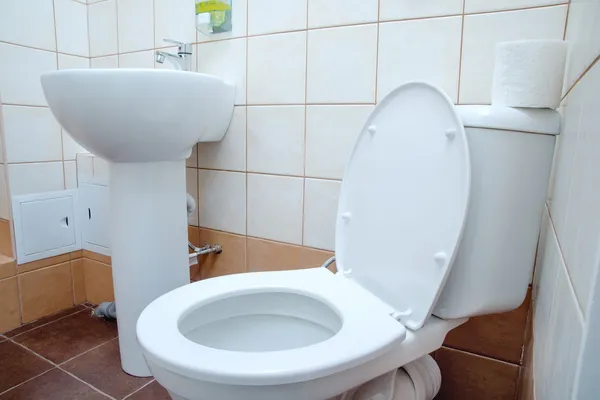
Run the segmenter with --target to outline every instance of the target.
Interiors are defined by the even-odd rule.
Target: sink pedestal
[[[174,289],[190,283],[188,256],[188,234],[187,229],[185,160],[176,161],[137,163],[111,163],[111,176],[110,191],[112,268],[117,311],[121,360],[124,371],[131,375],[142,377],[151,375],[137,342],[136,327],[138,317],[147,305],[160,296]],[[162,315],[155,315],[159,320]]]
[[[138,317],[147,305],[158,297],[174,289],[190,283],[188,254],[186,196],[185,158],[189,157],[195,144],[201,142],[217,142],[223,139],[231,120],[234,108],[235,89],[233,85],[213,76],[193,72],[156,69],[69,69],[42,74],[42,86],[49,106],[59,123],[82,146],[95,155],[111,163],[110,208],[111,217],[110,226],[114,286],[117,311],[122,368],[133,376],[151,376],[136,340],[136,326]]]

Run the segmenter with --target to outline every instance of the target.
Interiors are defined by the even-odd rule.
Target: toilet
[[[447,333],[473,316],[509,311],[518,307],[524,300],[531,278],[537,241],[560,119],[556,111],[482,106],[455,106],[441,90],[427,83],[415,82],[399,86],[377,105],[362,130],[344,174],[337,214],[335,247],[337,274],[323,268],[230,275],[192,283],[163,295],[146,307],[137,322],[137,337],[150,370],[158,382],[167,389],[174,400],[326,400],[416,360],[440,348]]]

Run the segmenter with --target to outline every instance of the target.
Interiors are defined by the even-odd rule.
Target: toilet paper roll
[[[525,41],[506,42],[496,45],[496,51],[494,77],[492,91],[492,105],[533,108],[557,108],[560,102],[566,59],[567,47],[566,42],[555,40],[523,40]]]

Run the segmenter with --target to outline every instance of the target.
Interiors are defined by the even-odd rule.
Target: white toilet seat
[[[233,275],[197,282],[164,295],[149,305],[140,316],[137,327],[138,340],[150,361],[173,372],[195,379],[232,385],[274,385],[298,382],[319,378],[354,367],[375,358],[388,351],[390,347],[403,341],[407,330],[390,315],[393,310],[367,291],[340,275],[335,275],[326,269],[316,268],[305,270],[254,273]],[[246,294],[265,292],[295,293],[315,299],[333,309],[342,320],[341,328],[334,336],[322,342],[307,346],[288,350],[264,352],[248,352],[221,350],[201,345],[187,339],[180,330],[182,319],[191,312],[216,301]]]

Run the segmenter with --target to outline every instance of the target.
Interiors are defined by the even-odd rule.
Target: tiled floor
[[[170,400],[166,390],[151,378],[137,378],[124,373],[120,367],[119,348],[116,322],[109,322],[90,316],[91,306],[81,305],[23,326],[0,336],[0,400],[104,400],[108,399],[153,400]]]

